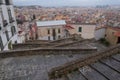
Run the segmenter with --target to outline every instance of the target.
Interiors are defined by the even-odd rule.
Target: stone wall
[[[76,39],[74,38],[63,38],[65,39],[54,40],[56,41],[43,40],[29,40],[25,42],[27,43],[36,43],[34,44],[39,43],[63,43],[76,41]]]
[[[18,50],[8,51],[0,52],[0,58],[15,57],[24,56],[39,55],[55,55],[58,54],[56,55],[63,54],[67,55],[74,54],[85,54],[89,53],[89,54],[97,51],[97,49],[95,48],[82,48],[74,47],[71,47],[67,48],[46,48],[32,49]]]
[[[58,67],[51,69],[48,74],[49,74],[50,79],[59,77],[64,75],[64,76],[69,73],[75,70],[77,70],[82,67],[85,66],[89,65],[103,58],[110,57],[108,56],[114,55],[120,53],[120,43],[119,45],[106,49],[105,51],[97,52],[95,54],[91,54],[93,55],[87,57],[87,58],[75,60],[76,61],[72,61]]]
[[[39,48],[44,47],[48,47],[53,46],[58,44],[50,43],[38,43],[40,44],[36,43],[22,43],[20,44],[13,44],[12,47],[13,45],[13,50],[17,50],[28,49]]]
[[[74,47],[78,46],[77,47],[79,46],[79,48],[81,44],[89,43],[89,42],[93,41],[93,39],[89,40],[89,39],[77,41],[73,41],[69,38],[68,42],[67,40],[66,42],[67,38],[64,42],[64,40],[57,40],[52,42],[46,43],[25,43],[17,44],[13,44],[13,50],[17,50],[26,49],[31,49],[36,48],[47,47],[45,48],[50,47],[71,47],[76,46]],[[61,43],[58,41],[63,41],[63,43]],[[70,40],[70,41],[69,42],[69,40]]]
[[[84,40],[83,38],[83,40],[71,42],[69,43],[64,43],[53,46],[56,47],[67,47],[80,46],[82,44],[86,44],[91,42],[95,40],[91,39],[86,39]]]
[[[63,39],[52,41],[49,43],[67,43],[76,41],[76,39],[74,38],[67,38]]]
[[[49,43],[51,41],[47,40],[29,40],[24,43],[36,43],[34,44],[39,43]]]

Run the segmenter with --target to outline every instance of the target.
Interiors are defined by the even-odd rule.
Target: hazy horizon
[[[14,4],[14,5],[21,6],[36,5],[44,6],[49,7],[55,6],[55,7],[70,6],[89,6],[104,5],[120,5],[120,0],[43,0],[45,1],[41,0],[13,0]]]

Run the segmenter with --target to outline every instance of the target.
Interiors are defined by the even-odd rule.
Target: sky
[[[89,6],[104,5],[120,5],[120,0],[13,0],[15,6],[16,5],[20,6],[27,5],[35,5],[46,6],[46,7],[50,6],[54,7],[52,6]]]

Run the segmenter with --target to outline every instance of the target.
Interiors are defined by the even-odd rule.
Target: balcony
[[[8,21],[11,23],[15,22],[14,18],[12,18]]]
[[[3,26],[6,27],[8,24],[7,20],[4,20],[3,22]]]

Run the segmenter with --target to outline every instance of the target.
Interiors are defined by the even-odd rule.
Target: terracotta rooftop
[[[116,31],[120,31],[120,27],[107,27],[109,28]]]
[[[115,36],[120,37],[120,32],[115,32],[114,34]]]

